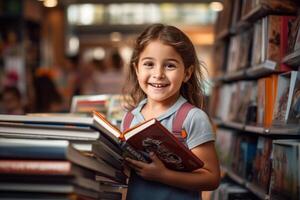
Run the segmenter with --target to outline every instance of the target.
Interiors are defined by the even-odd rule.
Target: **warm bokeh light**
[[[45,7],[50,7],[48,8],[53,7],[57,6],[58,3],[57,0],[46,0],[44,1],[43,2],[43,3]]]
[[[219,2],[211,2],[213,3],[209,3],[211,4],[209,5],[211,9],[218,12],[218,11],[222,11],[223,9],[223,4]]]
[[[122,41],[121,40],[122,38],[122,34],[119,32],[114,32],[110,34],[110,37],[111,41],[116,42]]]

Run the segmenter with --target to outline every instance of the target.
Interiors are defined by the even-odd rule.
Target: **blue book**
[[[119,176],[121,172],[106,164],[105,162],[97,160],[95,158],[84,155],[73,147],[69,141],[65,140],[50,140],[28,139],[1,138],[0,139],[0,159],[30,159],[62,160],[68,160],[75,164],[99,173],[103,175],[108,177],[115,178]]]

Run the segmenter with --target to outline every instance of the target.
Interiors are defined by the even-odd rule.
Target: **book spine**
[[[131,145],[124,141],[124,142],[121,143],[121,147],[123,150],[123,157],[129,157],[133,159],[148,163],[151,161],[151,160],[148,155],[145,154],[147,153],[143,153],[138,151],[134,149]]]
[[[47,175],[47,174],[51,175],[53,174],[58,175],[58,174],[62,175],[66,175],[70,174],[71,170],[71,164],[70,162],[62,161],[47,161],[27,160],[0,160],[0,173],[3,174],[43,174]]]

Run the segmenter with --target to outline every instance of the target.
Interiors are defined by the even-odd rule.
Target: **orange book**
[[[264,122],[264,126],[266,127],[270,127],[272,123],[273,117],[274,106],[276,97],[277,83],[278,77],[277,73],[265,78],[265,109]]]
[[[183,144],[158,121],[155,119],[151,119],[129,129],[122,133],[122,132],[115,127],[98,112],[94,111],[94,118],[98,118],[97,121],[105,127],[110,130],[115,133],[109,135],[114,135],[118,137],[120,142],[120,146],[127,155],[136,159],[146,162],[150,162],[148,154],[153,151],[165,165],[167,167],[174,170],[183,171],[192,171],[196,169],[200,168],[205,164],[197,157]]]

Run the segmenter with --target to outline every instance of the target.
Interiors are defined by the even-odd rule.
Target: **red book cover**
[[[167,167],[174,170],[183,171],[192,171],[196,169],[201,168],[204,164],[200,159],[195,156],[192,152],[161,124],[157,120],[153,119],[146,121],[135,126],[129,129],[122,133],[119,129],[111,124],[105,117],[98,113],[99,112],[94,111],[94,119],[102,126],[102,130],[104,134],[114,135],[114,137],[119,140],[124,155],[132,158],[138,160],[145,162],[149,162],[148,155],[149,152],[154,152],[164,163]]]
[[[281,26],[280,43],[281,43],[280,48],[280,61],[282,61],[282,60],[287,53],[288,49],[288,43],[289,39],[288,37],[290,25],[295,21],[296,17],[294,16],[281,16]],[[284,63],[280,63],[280,71],[290,71],[291,69]]]
[[[192,153],[183,143],[179,142],[177,138],[155,119],[151,119],[128,130],[123,133],[125,142],[139,152],[143,154],[147,154],[150,152],[154,152],[167,167],[174,170],[183,171],[192,171],[196,169],[201,168],[204,164],[201,160]]]

